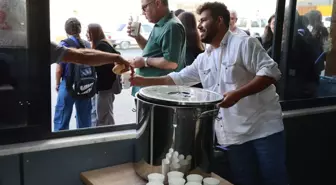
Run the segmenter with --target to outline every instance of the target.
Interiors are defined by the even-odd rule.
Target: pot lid
[[[190,87],[184,86],[178,86],[174,85],[172,86],[162,85],[160,86],[151,86],[140,89],[139,94],[142,97],[149,100],[153,100],[157,102],[167,102],[172,103],[176,105],[201,105],[214,104],[218,103],[223,99],[223,95],[207,90],[199,88]]]

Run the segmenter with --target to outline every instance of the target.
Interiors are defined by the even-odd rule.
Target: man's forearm
[[[138,35],[140,36],[136,38],[136,41],[141,49],[143,50],[145,47],[147,43],[147,41],[142,35]]]
[[[119,62],[123,60],[121,56],[118,54],[109,53],[96,50],[88,49],[75,49],[69,48],[65,54],[62,60],[62,61],[67,62],[73,62],[73,63],[89,65],[94,66],[98,66],[106,64],[114,63],[115,62]]]
[[[174,62],[171,62],[166,60],[162,57],[158,57],[154,58],[149,58],[147,59],[147,63],[149,66],[161,69],[168,70],[175,70],[178,66],[178,64]]]
[[[150,77],[144,78],[143,83],[142,85],[141,83],[141,86],[145,86],[158,85],[175,85],[175,84],[171,77],[167,76],[163,76],[161,77]]]
[[[256,76],[254,79],[247,84],[236,90],[237,92],[240,96],[242,98],[258,93],[262,91],[268,87],[276,82],[277,81],[273,78],[265,76]]]
[[[57,73],[56,74],[56,85],[59,85],[61,80],[61,74]]]
[[[60,64],[56,64],[56,72],[55,76],[56,80],[55,78],[56,82],[56,85],[59,85],[60,83],[61,78],[63,69],[62,70],[62,66]]]

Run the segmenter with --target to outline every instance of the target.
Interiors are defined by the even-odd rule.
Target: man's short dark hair
[[[77,18],[72,18],[74,17],[70,18],[66,21],[65,26],[65,30],[68,35],[73,35],[80,34],[81,32],[81,24]]]
[[[202,5],[200,5],[197,9],[197,14],[199,14],[199,15],[203,12],[207,10],[208,10],[211,12],[211,16],[212,16],[215,21],[216,19],[217,21],[218,17],[222,17],[224,22],[225,26],[229,27],[230,19],[230,13],[225,4],[224,3],[216,2],[207,2]]]

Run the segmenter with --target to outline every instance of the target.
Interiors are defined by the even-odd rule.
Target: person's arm
[[[114,63],[123,64],[127,66],[129,66],[129,62],[127,61],[118,54],[113,54],[91,49],[81,49],[69,48],[62,46],[60,46],[52,42],[50,46],[51,46],[51,52],[50,50],[51,60],[50,58],[51,63],[57,63],[61,61],[69,63],[85,64],[86,65],[97,66]]]
[[[250,37],[246,41],[242,43],[241,52],[243,63],[245,68],[251,73],[255,75],[254,79],[237,89],[236,90],[224,93],[224,97],[223,101],[218,104],[218,107],[227,108],[231,107],[235,104],[241,99],[243,98],[260,92],[267,88],[281,78],[281,73],[276,62],[270,57],[262,47],[258,40],[255,38]]]
[[[56,90],[57,92],[59,90],[59,86],[60,84],[63,71],[63,69],[64,63],[60,62],[56,64],[56,70],[55,74],[56,72],[55,76],[56,80],[55,78],[56,82]],[[60,47],[68,47],[67,43],[66,43],[62,41],[59,44]]]
[[[167,75],[168,76],[154,77],[148,77],[136,76],[130,79],[131,85],[134,86],[140,86],[145,87],[143,86],[160,85],[176,85],[172,78],[171,77]]]
[[[255,94],[265,89],[274,83],[281,78],[281,73],[276,62],[271,58],[258,42],[255,38],[248,38],[245,43],[243,43],[242,51],[243,61],[244,65],[248,71],[256,75],[254,79],[245,85],[236,90],[241,98]]]
[[[147,41],[140,33],[139,36],[135,38],[136,41],[139,47],[143,50],[145,47],[147,43]]]
[[[128,61],[127,61],[118,54],[104,52],[96,50],[90,49],[81,49],[67,48],[67,49],[62,59],[63,62],[69,62],[73,63],[82,64],[93,66],[98,66],[106,64],[116,63],[121,64],[125,64],[126,66],[130,66],[129,65]]]
[[[179,24],[172,24],[163,35],[161,46],[163,54],[163,57],[153,58],[149,58],[147,59],[147,63],[149,66],[161,69],[170,70],[174,70],[178,67],[178,63],[182,61],[180,61],[181,55],[185,55],[185,51],[183,51],[183,47],[185,44],[185,32],[183,26]]]
[[[63,72],[62,65],[58,63],[57,65],[56,63],[56,72],[55,76],[56,80],[55,78],[56,82],[56,89],[58,92],[58,88],[60,84],[61,78]]]
[[[139,35],[135,37],[131,35],[131,32],[134,31],[131,25],[132,23],[133,22],[129,22],[127,26],[127,34],[131,37],[135,39],[139,46],[142,50],[144,49],[147,43],[147,41],[139,32]],[[140,26],[141,28],[141,23]]]

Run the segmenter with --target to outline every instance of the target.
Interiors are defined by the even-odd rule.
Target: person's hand
[[[132,29],[132,22],[128,22],[127,28],[127,32],[128,36],[129,36],[136,39],[136,38],[140,36],[140,32],[138,35],[139,36],[135,36],[131,35],[132,31],[134,31],[134,26]],[[140,24],[139,26],[141,29],[141,23],[138,24]]]
[[[119,56],[114,62],[115,65],[119,64],[120,65],[125,65],[125,67],[127,70],[126,71],[130,70],[129,69],[130,64],[129,61],[128,61],[121,56]]]
[[[145,62],[143,57],[137,57],[133,58],[133,59],[129,61],[131,67],[132,66],[134,68],[141,68],[145,66]]]
[[[224,93],[224,97],[223,101],[216,105],[219,107],[224,108],[229,108],[236,104],[242,97],[241,96],[237,91],[229,91],[231,92]]]
[[[145,80],[145,78],[141,76],[137,75],[131,75],[131,77],[129,81],[131,82],[131,86],[144,86]]]
[[[59,90],[59,88],[60,84],[56,84],[55,89],[57,93]]]

